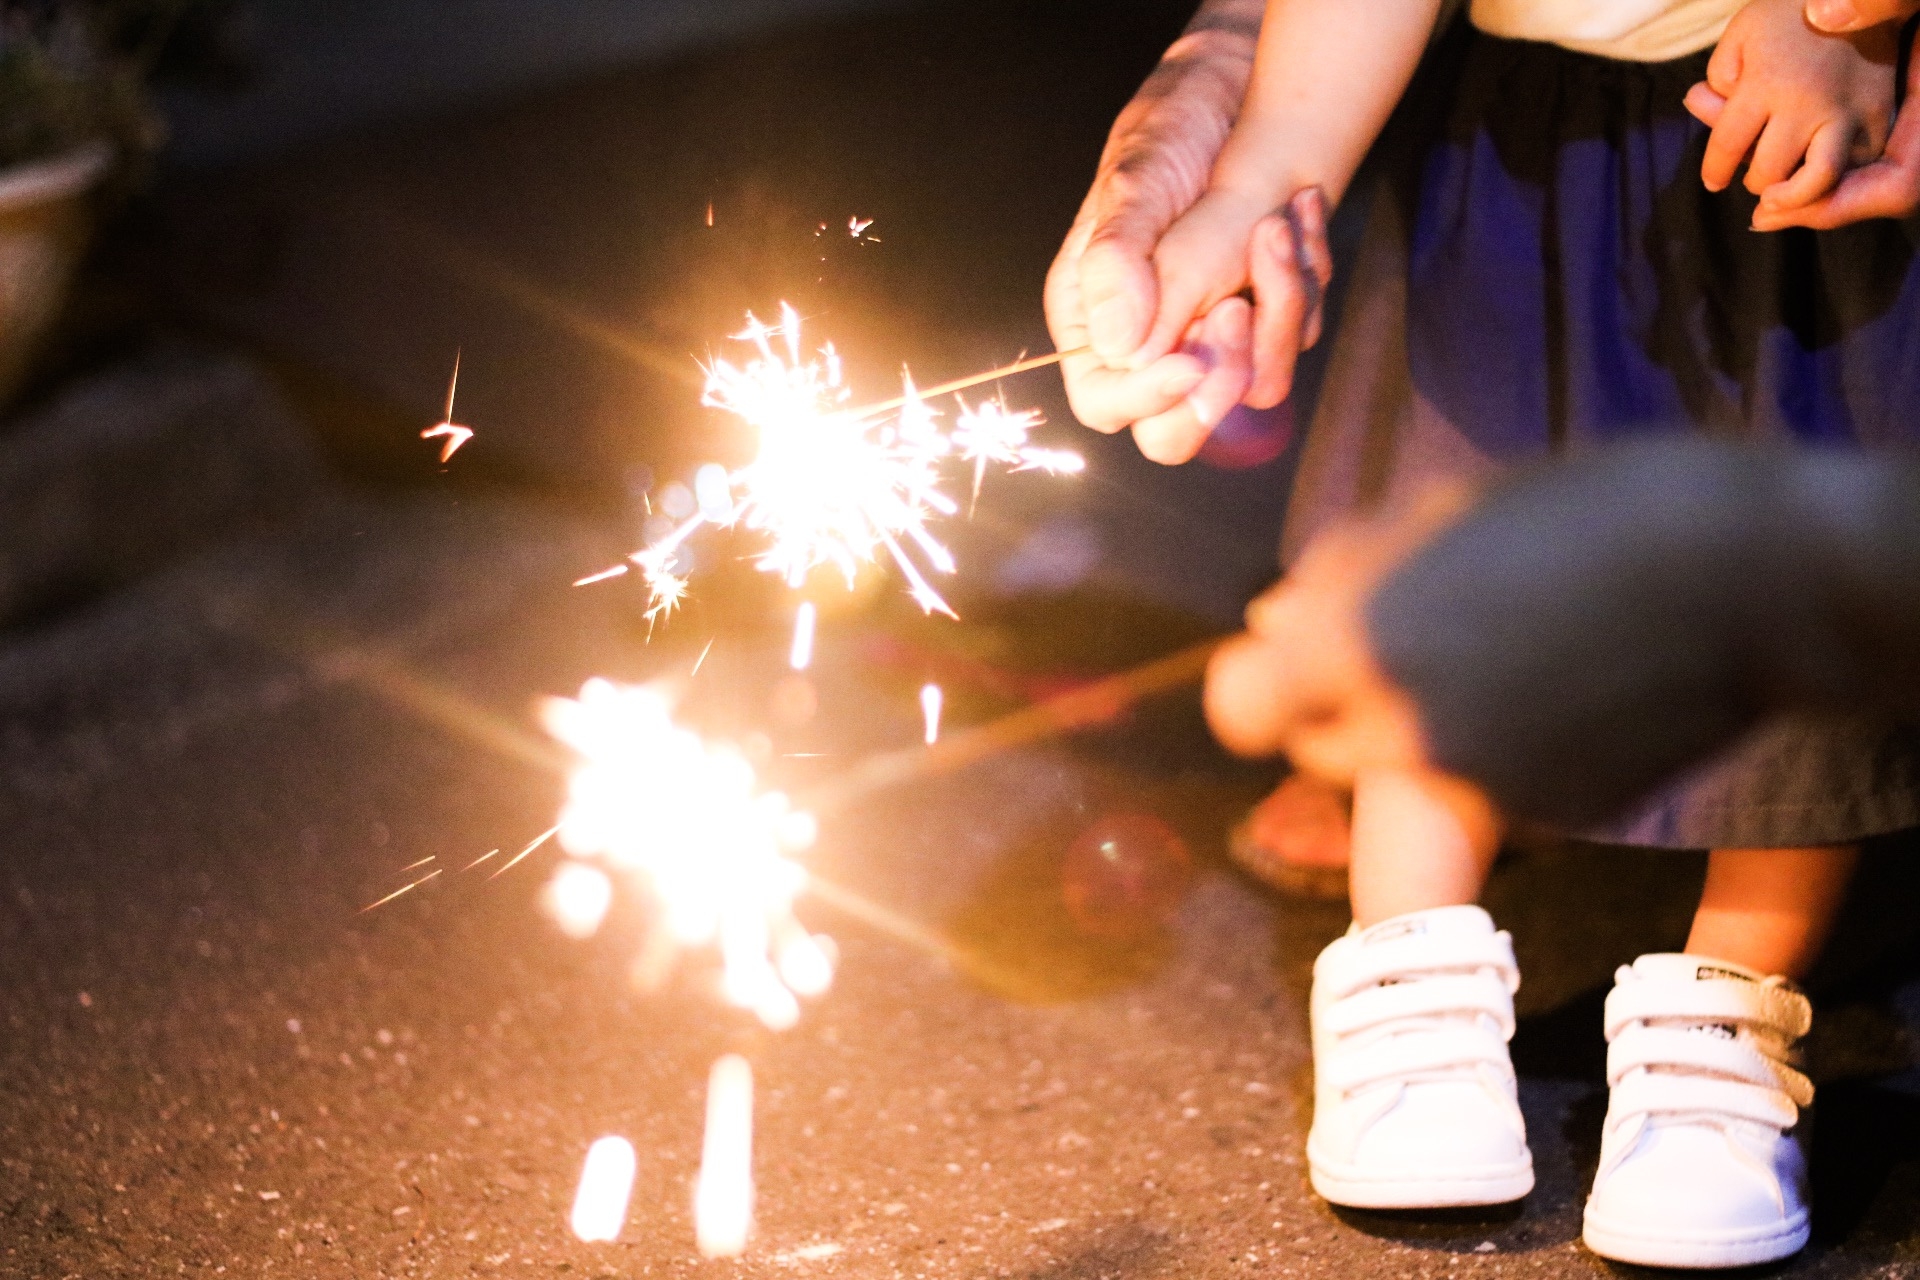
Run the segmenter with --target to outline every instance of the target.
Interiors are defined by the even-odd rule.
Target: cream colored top
[[[1680,57],[1713,46],[1734,13],[1746,5],[1747,0],[1470,0],[1470,19],[1478,29],[1495,36],[1553,43],[1575,51],[1630,61],[1655,62]]]

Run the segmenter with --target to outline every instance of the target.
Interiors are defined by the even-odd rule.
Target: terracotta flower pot
[[[9,402],[27,373],[31,359],[65,299],[72,273],[84,250],[93,223],[87,195],[108,168],[113,151],[99,142],[47,160],[31,162],[0,170],[0,407]]]

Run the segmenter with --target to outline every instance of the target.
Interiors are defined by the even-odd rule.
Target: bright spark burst
[[[798,997],[820,994],[832,980],[831,942],[809,935],[794,915],[793,903],[808,881],[805,869],[786,855],[811,846],[817,830],[811,815],[793,810],[783,793],[758,791],[752,766],[732,749],[709,744],[672,721],[670,703],[657,689],[593,679],[584,684],[578,699],[547,699],[543,716],[550,731],[579,754],[558,828],[559,844],[577,859],[600,859],[612,869],[638,877],[662,906],[661,928],[677,947],[715,946],[721,960],[721,993],[730,1004],[753,1011],[770,1029],[784,1029],[798,1020]]]
[[[737,417],[755,433],[755,456],[735,471],[701,468],[698,508],[672,531],[627,558],[648,584],[650,623],[671,613],[689,590],[679,553],[691,536],[704,526],[741,528],[764,538],[754,563],[797,588],[815,569],[831,566],[852,586],[861,566],[888,560],[900,571],[914,600],[926,611],[956,616],[930,578],[955,572],[955,559],[930,526],[958,512],[957,503],[942,487],[942,469],[953,459],[972,464],[975,497],[989,465],[1070,475],[1084,467],[1077,453],[1033,446],[1030,436],[1043,420],[1036,411],[1011,412],[995,400],[976,408],[963,403],[950,432],[907,378],[903,396],[871,411],[854,408],[840,357],[830,343],[809,354],[803,349],[802,322],[791,306],[783,303],[778,324],[769,325],[751,314],[735,340],[748,345],[743,362],[717,357],[708,366],[703,403]],[[576,586],[617,575],[611,569],[580,579]],[[858,234],[867,225],[857,217],[849,226]]]
[[[816,606],[810,601],[802,601],[797,610],[789,657],[789,666],[796,671],[804,671],[810,666],[813,652],[817,613]]]

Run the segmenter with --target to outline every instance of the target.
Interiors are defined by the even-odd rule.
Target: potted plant
[[[161,125],[145,91],[164,45],[197,6],[196,0],[0,0],[0,406],[16,392],[47,329],[57,316],[92,229],[101,192],[135,171],[161,139]]]

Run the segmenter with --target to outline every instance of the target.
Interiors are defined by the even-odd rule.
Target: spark
[[[624,1224],[636,1171],[636,1154],[630,1142],[619,1136],[606,1136],[595,1141],[588,1150],[570,1219],[575,1236],[584,1242],[611,1242],[617,1239]]]
[[[413,870],[435,860],[435,855],[428,855],[428,856],[418,860],[402,868],[401,871],[404,872]]]
[[[392,901],[441,874],[443,869],[437,869],[425,876],[405,885],[382,898],[362,908],[360,913],[365,913],[384,905]]]
[[[625,563],[621,563],[604,570],[585,576],[574,581],[572,585],[576,587],[590,585],[629,573],[630,566]]]
[[[737,1256],[744,1251],[751,1231],[754,1192],[752,1168],[753,1108],[753,1078],[751,1065],[738,1054],[727,1054],[716,1061],[710,1071],[701,1166],[696,1184],[695,1207],[696,1240],[701,1253],[708,1258]]]
[[[556,825],[540,835],[516,854],[513,858],[494,872],[489,878],[496,878],[506,873],[557,834],[561,828]]]
[[[689,679],[698,674],[714,645],[716,639],[710,639],[704,647],[689,673]]]
[[[816,606],[810,601],[802,601],[797,609],[789,659],[790,667],[796,671],[804,671],[810,666],[813,650],[816,622]]]
[[[581,862],[567,861],[557,868],[544,893],[544,907],[562,932],[575,939],[585,939],[596,933],[611,905],[614,887],[605,872],[596,867]]]
[[[462,871],[470,870],[498,855],[502,851],[496,848],[477,858],[472,862],[463,867]]]
[[[453,409],[461,358],[461,352],[457,350],[448,390],[443,420],[419,433],[422,439],[428,440],[438,437],[446,437],[438,460],[443,464],[447,463],[456,451],[474,435],[473,429],[453,422]]]
[[[870,218],[862,219],[857,215],[850,217],[848,225],[850,234],[854,239],[859,239],[864,232],[873,224],[874,220]]]
[[[925,724],[924,741],[929,746],[936,744],[939,736],[943,699],[943,692],[939,684],[927,683],[920,691],[919,699]]]
[[[810,847],[818,833],[811,815],[794,810],[783,793],[759,791],[752,766],[736,750],[707,742],[673,722],[670,702],[657,688],[588,680],[577,699],[548,698],[542,712],[549,730],[581,757],[569,778],[567,798],[557,830],[561,847],[578,860],[599,859],[609,870],[632,877],[660,903],[660,928],[676,948],[712,946],[719,955],[721,996],[777,1031],[792,1025],[799,1017],[798,997],[820,994],[831,979],[832,959],[794,917],[793,904],[809,880],[805,869],[786,855]],[[814,981],[822,967],[803,953],[809,945],[822,953],[825,977]]]
[[[712,201],[709,201],[706,206],[705,225],[710,228],[715,225],[714,214],[714,206]]]

